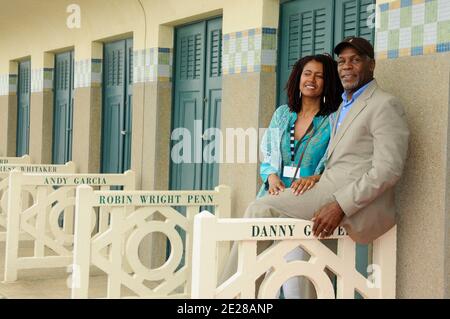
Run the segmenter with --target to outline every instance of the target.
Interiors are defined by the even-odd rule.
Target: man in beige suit
[[[390,229],[395,223],[394,186],[401,176],[407,152],[409,133],[404,110],[398,99],[380,89],[373,75],[375,64],[373,46],[363,38],[352,37],[344,40],[336,46],[334,51],[338,57],[338,71],[344,88],[343,101],[337,112],[328,149],[326,167],[318,183],[311,189],[297,196],[290,190],[286,189],[278,195],[265,196],[251,203],[247,209],[244,217],[287,217],[314,220],[313,232],[317,237],[326,238],[340,225],[344,226],[352,239],[359,243],[369,243]],[[233,252],[225,269],[224,278],[232,274],[236,267],[235,252]]]

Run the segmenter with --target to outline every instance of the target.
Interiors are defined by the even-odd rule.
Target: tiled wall
[[[151,82],[158,81],[171,81],[172,70],[173,50],[168,48],[148,48],[146,49],[133,51],[133,83]]]
[[[17,80],[18,76],[15,74],[1,74],[0,77],[0,96],[9,95],[7,94],[13,93],[17,93]]]
[[[74,84],[74,88],[95,87],[100,87],[102,80],[102,59],[87,59],[83,60],[75,61]]]
[[[378,59],[395,58],[405,56],[413,56],[433,53],[450,51],[450,0],[398,0],[392,2],[380,4],[378,10],[379,18],[376,33],[376,43],[375,47],[376,53]]]
[[[34,93],[46,91],[51,91],[53,88],[53,68],[44,68],[42,69],[35,69],[31,70],[31,92]]]
[[[8,95],[9,93],[9,75],[7,74],[1,74],[0,77],[0,96]]]
[[[223,74],[232,74],[252,72],[275,72],[277,56],[277,29],[271,28],[258,28],[244,31],[226,34],[223,35],[223,57],[222,66]]]

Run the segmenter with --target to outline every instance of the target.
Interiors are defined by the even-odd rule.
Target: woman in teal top
[[[262,139],[261,148],[264,158],[259,169],[263,184],[257,196],[261,197],[267,194],[276,195],[285,188],[289,188],[298,195],[314,186],[324,169],[326,162],[326,151],[329,142],[334,114],[340,103],[343,90],[337,71],[337,64],[328,54],[302,57],[294,66],[286,86],[289,104],[280,106],[275,112],[269,126]],[[299,178],[292,183],[293,174],[302,154],[304,153],[299,171]]]
[[[328,54],[303,57],[294,66],[286,86],[289,104],[280,106],[274,113],[269,127],[263,137],[261,148],[264,158],[260,168],[260,173],[263,183],[257,198],[264,196],[275,196],[286,188],[298,195],[312,188],[319,179],[326,165],[326,153],[332,130],[331,125],[334,121],[334,113],[340,105],[343,89],[338,75],[336,62]],[[293,277],[286,281],[282,287],[284,297],[289,299],[310,297],[307,283],[301,278]],[[284,257],[287,262],[297,260],[305,260],[306,256],[303,250],[297,247]],[[299,174],[295,174],[297,166],[301,159]],[[299,177],[293,180],[294,174]]]

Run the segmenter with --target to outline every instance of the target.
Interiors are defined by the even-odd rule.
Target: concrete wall
[[[390,60],[377,61],[376,78],[381,86],[401,99],[405,107],[411,132],[411,138],[406,169],[397,189],[398,221],[398,242],[397,293],[400,298],[449,298],[450,271],[449,266],[449,196],[450,190],[449,175],[450,171],[449,148],[450,143],[449,128],[450,53],[414,57],[407,57]]]

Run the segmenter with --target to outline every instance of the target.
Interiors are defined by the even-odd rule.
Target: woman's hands
[[[314,176],[304,177],[296,180],[291,184],[291,188],[292,192],[296,195],[302,194],[306,191],[311,189],[318,182],[320,178],[320,175],[312,175]]]
[[[268,178],[269,188],[268,193],[271,195],[278,195],[280,191],[284,191],[285,187],[286,189],[285,185],[278,176],[279,175],[274,174],[270,174]]]

